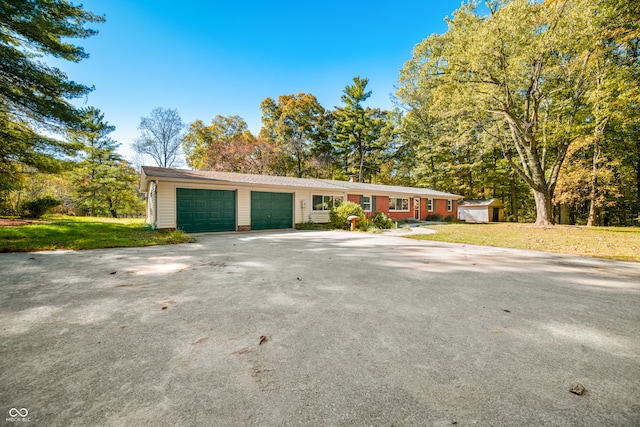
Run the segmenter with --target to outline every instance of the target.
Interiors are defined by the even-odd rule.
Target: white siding
[[[250,209],[251,201],[251,188],[239,188],[237,192],[237,226],[251,226],[251,213]]]
[[[157,188],[157,228],[176,228],[176,188],[205,189],[216,189],[236,191],[236,198],[237,226],[251,226],[251,191],[290,193],[294,193],[294,223],[314,222],[319,223],[327,223],[329,219],[329,212],[313,212],[312,207],[312,194],[320,194],[342,196],[343,200],[347,201],[347,193],[303,189],[297,190],[272,186],[262,186],[242,184],[217,184],[189,181],[158,181]]]
[[[176,193],[174,184],[160,181],[157,186],[157,228],[176,228]]]
[[[458,206],[458,219],[463,220],[469,222],[489,222],[489,214],[488,216],[489,209],[485,206],[476,207],[472,207]]]

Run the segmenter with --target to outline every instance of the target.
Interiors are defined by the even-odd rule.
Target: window
[[[407,198],[389,198],[389,211],[409,211],[409,199]]]
[[[454,211],[453,210],[453,202],[452,200],[448,200],[446,201],[447,203],[446,207],[448,212]]]
[[[337,206],[341,204],[343,200],[343,196],[319,195],[312,195],[312,207],[313,211],[329,211],[332,207]]]
[[[360,204],[364,212],[371,212],[372,208],[371,201],[371,196],[360,196],[360,200],[361,202]]]
[[[428,212],[432,212],[434,209],[434,200],[429,198],[427,199],[426,200],[427,206],[427,210]]]

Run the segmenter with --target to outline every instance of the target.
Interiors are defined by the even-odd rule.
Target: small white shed
[[[500,200],[493,198],[492,199],[472,200],[464,200],[458,203],[458,219],[462,221],[471,222],[499,222],[504,221],[504,205]]]

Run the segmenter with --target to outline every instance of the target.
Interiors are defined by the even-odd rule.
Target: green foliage
[[[261,104],[263,126],[260,132],[260,137],[275,144],[278,150],[277,161],[272,165],[278,175],[294,175],[298,177],[306,176],[313,153],[320,154],[326,151],[327,147],[323,145],[330,132],[326,111],[313,95],[305,93],[299,93],[295,95],[281,95],[277,101],[269,97],[263,100]]]
[[[381,212],[375,212],[375,214],[371,217],[369,221],[370,225],[380,229],[390,229],[394,227],[394,223],[390,217]]]
[[[74,152],[76,147],[55,137],[70,129],[79,129],[82,125],[82,112],[71,104],[69,100],[87,95],[92,88],[71,81],[60,69],[47,65],[40,57],[54,57],[73,62],[78,62],[88,57],[83,48],[69,43],[70,39],[85,38],[96,34],[95,30],[85,28],[85,24],[103,22],[105,18],[93,14],[64,0],[3,0],[0,4],[0,56],[2,64],[0,68],[0,168],[0,194],[20,188],[23,170],[35,170],[57,172],[61,167],[60,159]]]
[[[323,224],[311,222],[307,222],[303,223],[299,223],[294,226],[298,230],[328,230],[329,228],[327,224]]]
[[[354,84],[346,86],[341,97],[344,106],[336,109],[333,113],[335,121],[337,147],[339,154],[343,159],[346,169],[358,170],[358,182],[364,182],[365,167],[372,169],[377,169],[383,161],[383,153],[386,147],[385,141],[382,137],[383,131],[389,122],[388,113],[377,108],[373,109],[362,105],[371,95],[371,91],[365,91],[369,80],[358,76],[353,79]]]
[[[442,215],[438,213],[433,213],[435,214],[428,214],[426,217],[426,221],[430,221],[439,222],[443,220],[443,219]]]
[[[345,201],[338,206],[330,209],[329,216],[329,227],[333,229],[350,230],[351,223],[347,218],[354,215],[360,218],[356,223],[356,228],[360,230],[366,230],[368,226],[368,222],[365,217],[362,207],[358,204],[349,201]]]
[[[119,145],[108,136],[115,128],[104,121],[104,117],[98,109],[91,108],[86,111],[85,124],[86,130],[73,132],[69,135],[72,140],[83,147],[81,153],[78,164],[70,174],[74,189],[72,196],[72,202],[75,206],[88,212],[91,216],[100,215],[110,215],[114,218],[123,213],[138,215],[144,213],[143,202],[137,190],[138,182],[138,175],[134,168],[126,161],[121,158],[115,151]]]
[[[32,224],[8,227],[0,227],[0,252],[24,252],[63,249],[71,249],[75,250],[117,247],[135,247],[194,242],[194,238],[180,231],[164,231],[152,230],[148,225],[144,224],[144,219],[119,219],[87,217],[64,217],[49,217],[47,221],[40,224]]]
[[[612,3],[604,1],[579,0],[568,2],[533,2],[526,0],[512,0],[501,2],[486,2],[489,12],[486,17],[478,13],[476,1],[465,4],[448,20],[449,28],[445,35],[431,35],[416,47],[412,60],[408,62],[402,72],[399,96],[410,108],[409,118],[413,123],[408,132],[419,133],[420,127],[427,128],[429,143],[425,153],[432,166],[445,165],[442,176],[452,173],[462,179],[481,173],[487,153],[497,148],[506,160],[509,169],[528,185],[535,198],[538,224],[547,224],[552,221],[551,201],[568,148],[575,139],[595,126],[597,121],[592,117],[586,89],[595,82],[590,76],[597,67],[596,61],[598,46],[612,39],[605,34],[612,22],[607,22]],[[612,52],[620,48],[613,43]]]
[[[22,203],[20,207],[20,216],[24,218],[39,218],[49,212],[52,208],[60,205],[61,201],[50,196],[47,196],[27,201]]]

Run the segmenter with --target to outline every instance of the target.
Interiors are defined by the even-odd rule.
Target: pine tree
[[[19,187],[23,168],[54,172],[60,165],[59,159],[73,152],[74,146],[55,137],[70,130],[82,128],[82,111],[71,104],[70,100],[87,95],[93,88],[71,81],[60,69],[48,65],[40,58],[53,57],[77,63],[89,56],[82,48],[66,41],[70,39],[84,38],[97,34],[96,30],[85,28],[86,23],[104,22],[104,18],[89,12],[64,0],[3,0],[0,4],[0,141],[0,193]]]

